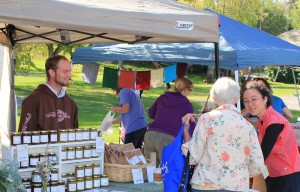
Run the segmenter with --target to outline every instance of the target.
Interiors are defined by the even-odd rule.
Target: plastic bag
[[[99,132],[100,130],[102,134],[103,133],[107,135],[109,135],[113,133],[113,129],[112,124],[113,126],[112,122],[114,118],[114,114],[116,113],[114,113],[110,111],[109,111],[104,118],[101,124],[98,129]]]

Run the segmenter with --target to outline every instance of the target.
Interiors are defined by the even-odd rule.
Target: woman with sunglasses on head
[[[244,104],[247,110],[250,111],[251,115],[256,116],[259,118],[257,125],[259,134],[259,140],[263,152],[265,163],[269,172],[269,176],[266,180],[267,190],[269,192],[300,192],[300,157],[297,146],[296,136],[290,124],[286,118],[274,110],[272,106],[271,94],[268,89],[256,81],[249,81],[244,87],[242,91],[242,96]]]

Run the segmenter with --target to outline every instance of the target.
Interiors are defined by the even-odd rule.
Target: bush
[[[292,68],[290,67],[280,67],[280,70],[277,77],[276,81],[278,82],[287,83],[292,83],[293,85],[294,81],[292,72]],[[277,73],[278,67],[266,67],[265,69],[265,73],[268,77],[268,79],[276,80],[275,79]],[[300,69],[295,69],[295,75],[296,79],[300,78]]]

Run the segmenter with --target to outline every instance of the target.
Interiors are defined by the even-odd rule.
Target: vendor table
[[[96,189],[85,191],[88,192],[164,192],[164,188],[163,184],[151,183],[136,184],[130,183],[122,183],[110,182],[109,187],[103,187]]]

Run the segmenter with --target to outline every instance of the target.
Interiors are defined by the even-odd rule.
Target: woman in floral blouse
[[[248,191],[249,187],[249,177],[253,177],[261,173],[264,166],[263,156],[255,129],[241,114],[235,105],[240,98],[239,86],[232,79],[224,77],[217,80],[210,90],[211,100],[219,107],[209,112],[204,114],[198,119],[195,130],[191,137],[189,133],[189,125],[190,121],[195,121],[196,117],[194,114],[187,114],[183,119],[185,124],[184,137],[185,142],[181,148],[185,154],[190,150],[190,157],[189,161],[191,165],[196,165],[191,182],[193,192],[210,191]]]

